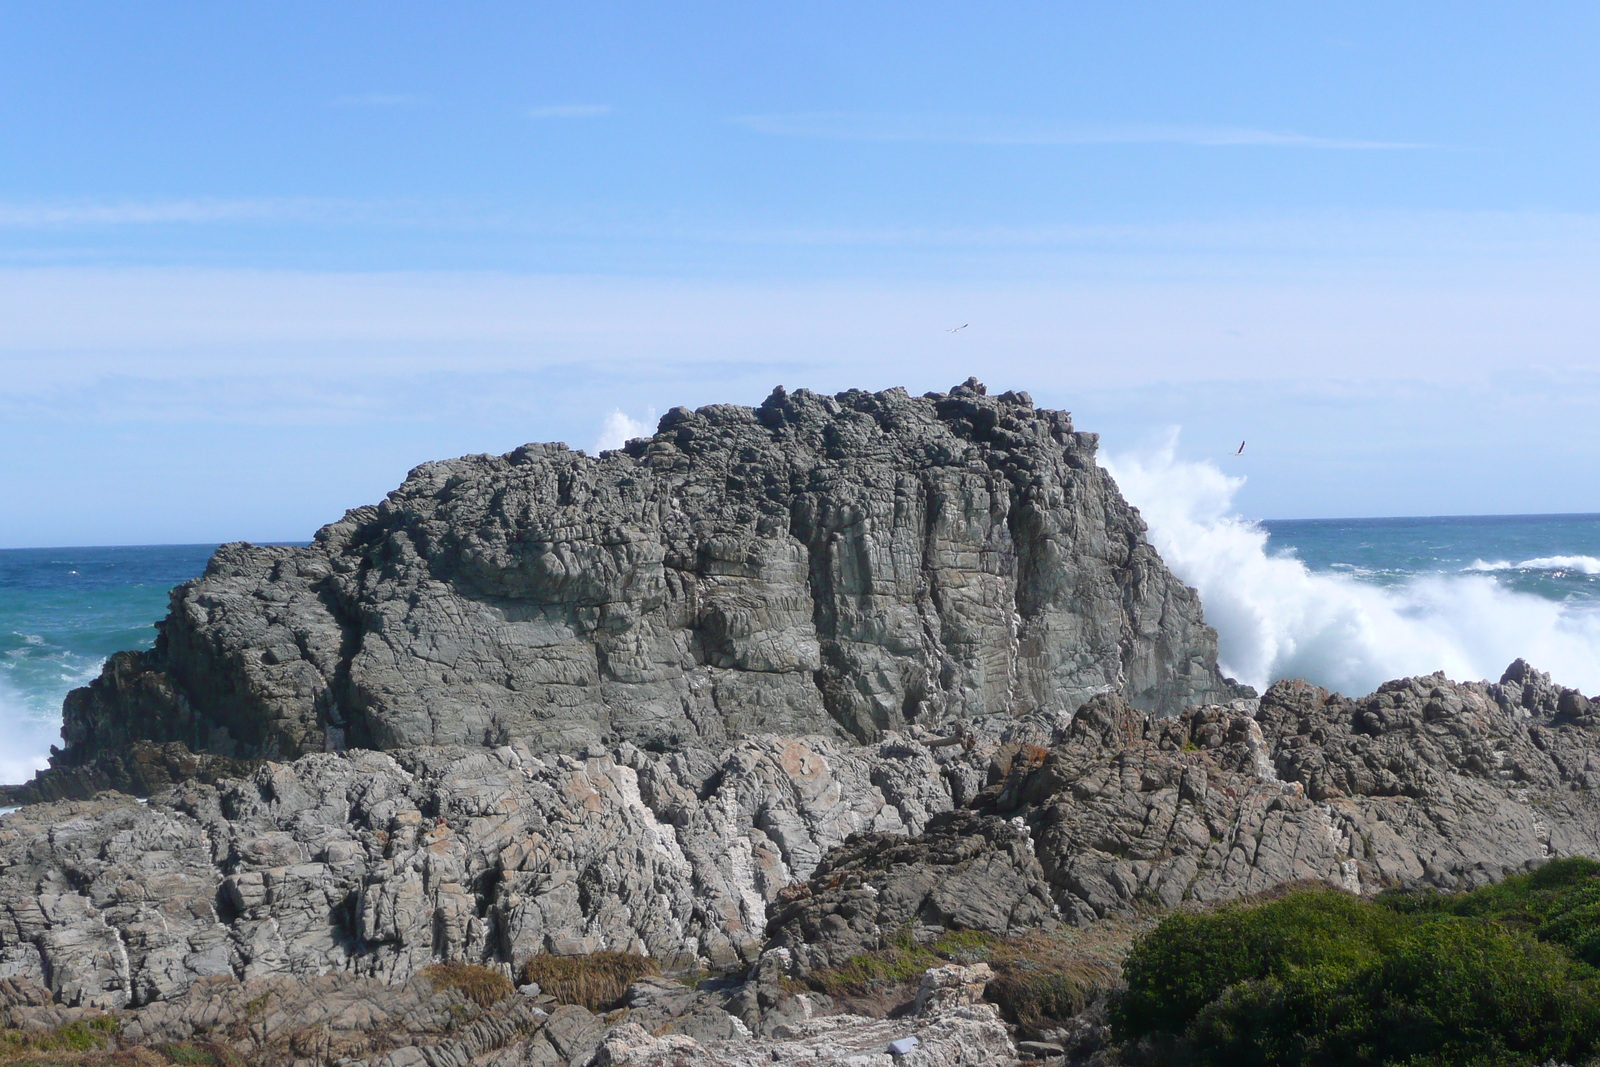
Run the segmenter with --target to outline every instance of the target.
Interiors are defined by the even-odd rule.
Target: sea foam
[[[1558,571],[1574,571],[1588,575],[1600,575],[1600,559],[1586,555],[1560,555],[1535,558],[1518,562],[1477,560],[1463,569],[1472,572],[1494,572],[1519,570]]]
[[[1512,591],[1496,581],[1495,569],[1581,569],[1588,556],[1555,556],[1499,567],[1486,564],[1469,573],[1419,575],[1396,585],[1377,586],[1346,572],[1313,571],[1288,552],[1269,551],[1267,530],[1235,513],[1232,503],[1245,478],[1226,474],[1212,463],[1177,459],[1175,434],[1161,449],[1102,458],[1127,499],[1139,508],[1150,528],[1150,540],[1177,575],[1200,592],[1207,621],[1218,630],[1222,670],[1259,689],[1279,678],[1298,677],[1352,695],[1368,693],[1384,680],[1441,670],[1456,680],[1497,679],[1511,660],[1522,656],[1562,684],[1600,692],[1600,610]]]
[[[17,784],[31,779],[35,773],[48,765],[48,753],[51,746],[61,742],[59,712],[52,716],[43,716],[27,706],[27,701],[0,676],[0,783]]]

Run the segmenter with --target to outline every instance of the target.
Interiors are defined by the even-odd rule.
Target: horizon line
[[[1600,521],[1600,512],[1523,512],[1519,513],[1455,513],[1431,515],[1385,515],[1284,518],[1257,518],[1249,520],[1257,523],[1328,522],[1387,522],[1442,520],[1571,519],[1591,519]],[[219,547],[225,544],[243,543],[259,546],[279,546],[304,547],[314,543],[313,537],[301,539],[277,539],[255,540],[240,538],[218,541],[76,544],[9,546],[0,547],[0,552],[60,551],[114,549],[138,549]]]

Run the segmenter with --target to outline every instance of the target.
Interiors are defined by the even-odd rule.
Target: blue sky
[[[604,431],[682,403],[757,402],[774,386],[943,388],[972,374],[1072,411],[1113,452],[1145,448],[1179,425],[1184,454],[1216,457],[1249,438],[1240,506],[1256,517],[1600,510],[1600,358],[1600,9],[1591,4],[1012,4],[999,11],[945,4],[5,4],[0,9],[0,546],[303,538],[346,507],[380,498],[417,461],[553,438],[592,450]]]

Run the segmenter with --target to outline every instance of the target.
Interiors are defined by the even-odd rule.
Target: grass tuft
[[[578,1004],[594,1012],[604,1012],[616,1007],[632,984],[641,978],[661,974],[659,962],[653,958],[629,953],[605,951],[586,955],[560,956],[545,954],[534,956],[524,966],[523,981],[538,983],[543,993],[553,996],[559,1003]]]
[[[510,980],[500,971],[479,965],[456,962],[449,962],[426,967],[420,974],[431,982],[436,990],[452,992],[481,1007],[486,1008],[513,994],[515,990]]]
[[[859,955],[839,965],[814,972],[805,979],[806,986],[842,1001],[852,1009],[870,1014],[887,1014],[911,999],[926,969],[951,964],[988,963],[996,975],[986,990],[986,999],[996,1004],[1009,1021],[1036,1030],[1059,1026],[1118,984],[1119,963],[1135,935],[1135,925],[1110,921],[1090,933],[1072,927],[1006,938],[969,930],[951,931],[928,943],[916,944],[909,930],[899,931],[884,949]]]
[[[85,1063],[87,1055],[115,1047],[118,1024],[114,1017],[108,1015],[83,1019],[44,1031],[0,1030],[0,1063],[9,1067],[23,1067],[28,1064],[47,1065]]]

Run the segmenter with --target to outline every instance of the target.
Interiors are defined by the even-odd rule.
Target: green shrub
[[[1448,894],[1435,891],[1407,891],[1386,893],[1378,899],[1383,905],[1406,914],[1428,913],[1497,920],[1503,924],[1528,930],[1537,938],[1558,944],[1589,965],[1600,968],[1600,862],[1576,857],[1552,861],[1527,874],[1510,876],[1500,883],[1469,892]]]
[[[1592,1054],[1600,1041],[1600,974],[1553,944],[1540,943],[1527,931],[1490,919],[1455,915],[1432,901],[1404,908],[1378,905],[1330,889],[1298,892],[1269,903],[1172,916],[1135,945],[1124,970],[1127,988],[1112,1007],[1113,1030],[1120,1040],[1139,1043],[1156,1063],[1293,1065],[1394,1064],[1422,1065],[1537,1064],[1553,1058],[1571,1060]]]

